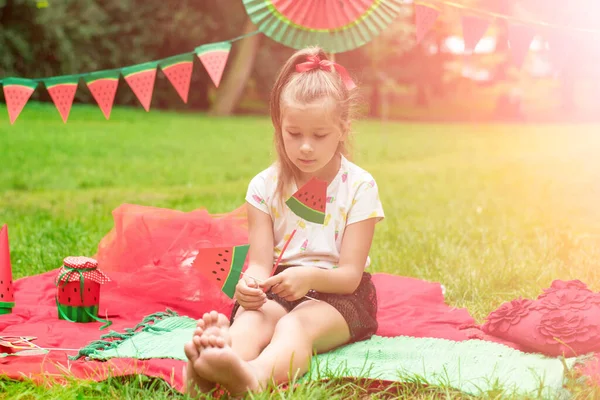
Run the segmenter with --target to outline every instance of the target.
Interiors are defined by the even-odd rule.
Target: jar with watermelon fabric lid
[[[59,318],[67,321],[84,323],[97,321],[106,324],[100,328],[103,329],[111,325],[110,321],[104,320],[98,317],[101,286],[111,280],[105,273],[98,269],[98,261],[92,258],[80,256],[71,256],[63,259],[63,265],[59,270],[55,283],[57,287],[56,303]]]

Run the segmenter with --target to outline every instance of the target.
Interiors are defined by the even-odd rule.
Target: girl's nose
[[[312,151],[312,147],[309,142],[304,142],[302,145],[300,150],[303,152],[308,153]]]

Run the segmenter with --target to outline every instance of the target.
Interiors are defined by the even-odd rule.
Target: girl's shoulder
[[[342,181],[348,183],[352,188],[356,189],[362,185],[376,186],[376,181],[374,177],[370,172],[351,161],[345,158],[344,157],[342,168],[343,168],[342,175]]]
[[[249,189],[257,190],[265,194],[273,191],[277,185],[278,179],[278,169],[275,162],[268,167],[264,169],[258,173],[253,177],[249,183]]]

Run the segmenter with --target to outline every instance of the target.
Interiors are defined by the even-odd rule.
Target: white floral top
[[[277,167],[273,165],[259,173],[250,182],[246,197],[248,203],[270,215],[273,222],[274,240],[274,262],[280,255],[284,245],[294,230],[296,231],[281,260],[280,265],[313,266],[330,269],[338,266],[343,235],[347,225],[371,218],[376,218],[378,222],[385,218],[376,183],[373,177],[366,171],[342,156],[340,169],[332,182],[328,185],[327,194],[326,214],[324,224],[308,222],[294,214],[285,203],[275,198],[278,176]],[[298,190],[295,182],[291,187],[292,191],[286,195],[285,200]],[[365,267],[371,265],[368,257]]]

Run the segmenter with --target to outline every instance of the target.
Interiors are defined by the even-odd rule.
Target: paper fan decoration
[[[327,52],[336,53],[348,51],[359,47],[369,42],[390,24],[398,15],[402,2],[398,0],[346,0],[342,1],[332,0],[243,0],[244,5],[251,20],[262,33],[274,40],[292,48],[299,49],[312,45],[319,46]]]
[[[324,224],[325,216],[327,184],[325,181],[316,178],[312,178],[292,195],[286,202],[289,208],[298,216],[308,221],[320,224]]]

